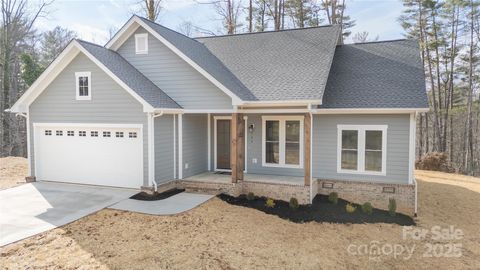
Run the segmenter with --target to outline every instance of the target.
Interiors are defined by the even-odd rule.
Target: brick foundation
[[[339,197],[348,201],[360,204],[367,202],[369,202],[376,208],[388,210],[389,198],[395,198],[397,206],[397,211],[409,215],[415,215],[415,185],[405,184],[392,184],[368,182],[363,182],[345,181],[333,180],[317,179],[317,190],[318,194],[327,195],[332,192],[337,192]]]
[[[310,188],[306,186],[283,184],[255,182],[243,181],[236,183],[206,182],[182,180],[178,180],[159,185],[157,190],[160,192],[173,188],[179,188],[187,190],[189,192],[197,192],[217,195],[222,193],[230,195],[234,197],[252,192],[257,196],[263,196],[279,200],[289,201],[292,197],[296,198],[300,204],[310,204]]]
[[[337,192],[340,198],[356,203],[361,204],[369,202],[376,208],[388,210],[388,206],[389,198],[395,198],[397,205],[397,211],[409,215],[415,214],[415,185],[403,184],[393,184],[366,182],[344,181],[319,179],[312,181],[313,195],[320,194],[327,195],[332,192]],[[176,180],[167,183],[158,185],[158,192],[162,192],[174,188],[178,188],[185,189],[189,192],[197,192],[217,195],[222,193],[233,196],[237,196],[251,192],[258,196],[263,196],[279,200],[289,201],[292,197],[297,199],[300,204],[310,204],[310,186],[243,181],[236,183],[214,182],[208,182],[181,180]]]
[[[310,204],[310,186],[305,186],[284,184],[253,182],[244,181],[240,184],[242,184],[242,194],[247,194],[252,191],[256,196],[263,196],[279,200],[288,201],[292,198],[296,198],[300,204]]]

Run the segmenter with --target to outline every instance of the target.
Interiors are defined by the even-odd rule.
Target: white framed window
[[[77,72],[75,73],[76,83],[76,100],[91,100],[91,90],[92,92],[91,85],[91,72]]]
[[[388,125],[337,125],[337,172],[340,173],[366,174],[373,175],[386,175],[386,159],[387,151],[386,147]]]
[[[82,137],[86,137],[86,131],[79,131],[79,136]]]
[[[119,138],[123,138],[124,137],[124,133],[122,132],[116,132],[115,136],[116,135],[115,137]]]
[[[45,130],[45,134],[44,132],[45,136],[51,136],[52,134],[52,130]]]
[[[148,35],[147,33],[144,33],[140,34],[136,34],[135,37],[135,46],[136,54],[148,54]]]
[[[56,130],[56,136],[63,136],[63,131],[61,130]]]
[[[91,131],[90,136],[93,137],[98,137],[98,131]]]
[[[67,131],[67,136],[74,136],[74,131]]]
[[[103,131],[103,137],[111,137],[111,132],[107,131]]]
[[[262,116],[262,165],[268,167],[302,168],[303,168],[304,134],[303,135],[304,125],[304,116]]]
[[[129,132],[129,138],[137,138],[137,132]]]

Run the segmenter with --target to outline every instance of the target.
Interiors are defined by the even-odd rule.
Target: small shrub
[[[246,196],[246,199],[249,201],[253,201],[255,198],[255,196],[253,192],[249,192]]]
[[[331,202],[333,204],[337,204],[338,202],[338,194],[335,192],[331,192],[329,195],[328,199],[330,203]]]
[[[396,202],[394,198],[390,198],[389,201],[388,207],[390,216],[395,216],[396,214]]]
[[[367,202],[363,204],[361,208],[362,208],[362,212],[367,214],[370,215],[371,215],[373,211],[373,207],[372,207],[371,203]]]
[[[347,213],[351,213],[355,212],[356,208],[353,204],[349,203],[346,205],[346,211]]]
[[[265,206],[268,208],[273,208],[275,207],[275,203],[273,199],[269,198],[266,200]]]
[[[453,172],[455,171],[451,166],[448,161],[448,156],[446,153],[440,152],[431,152],[433,153],[428,153],[415,162],[415,165],[416,169],[427,170],[437,171],[448,172]]]
[[[289,202],[289,206],[290,208],[295,210],[299,208],[298,200],[297,199],[292,197]]]

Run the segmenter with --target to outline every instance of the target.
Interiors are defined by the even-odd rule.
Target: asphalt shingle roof
[[[250,91],[224,64],[201,43],[193,39],[144,18],[138,17],[151,28],[168,41],[218,81],[242,100],[255,100],[255,96]]]
[[[77,40],[80,45],[84,48],[111,71],[116,76],[133,90],[147,102],[155,108],[182,108],[177,103],[134,67],[130,63],[117,53],[104,47],[80,40]]]
[[[277,31],[235,35],[200,38],[195,39],[204,44],[250,91],[253,95],[255,100],[269,101],[280,100],[318,100],[322,98],[336,46],[340,33],[340,28],[336,26],[325,26],[304,29]]]
[[[399,40],[395,41],[375,42],[368,43],[337,46],[327,85],[320,108],[428,108],[428,101],[425,89],[424,69],[420,57],[420,50],[416,41],[412,40]]]

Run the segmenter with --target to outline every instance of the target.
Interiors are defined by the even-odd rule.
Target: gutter
[[[153,154],[153,160],[155,156],[154,147],[154,119],[157,117],[161,117],[164,113],[163,109],[159,114],[152,113],[152,123],[151,130],[149,130],[150,135],[152,138],[152,143],[151,147]],[[158,186],[155,180],[155,177],[152,177],[151,182],[154,188],[154,192],[157,192],[158,190]],[[150,169],[153,171],[156,169],[152,168]],[[153,161],[152,163],[154,163]],[[149,165],[151,165],[150,163]]]

